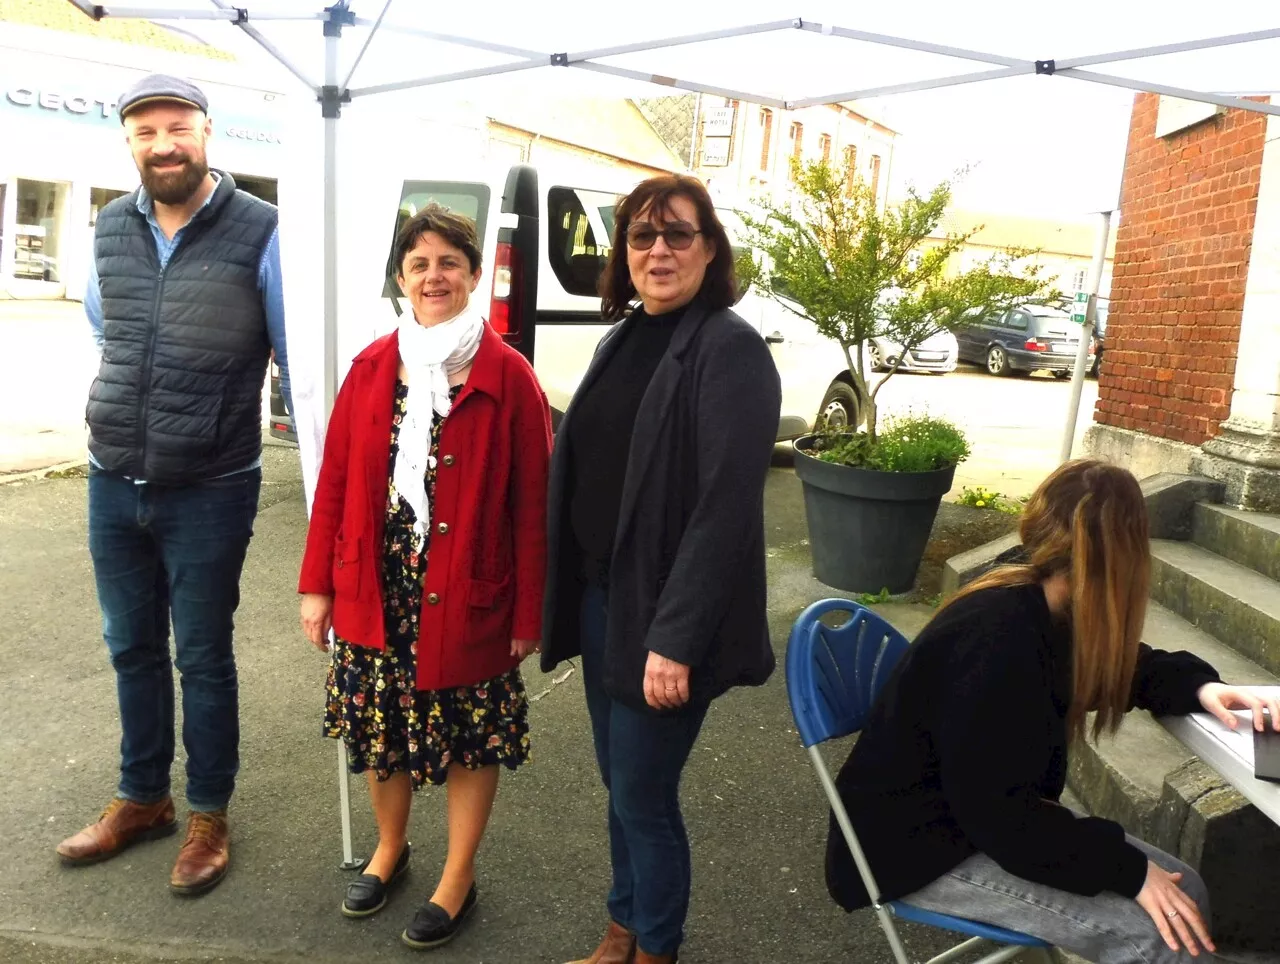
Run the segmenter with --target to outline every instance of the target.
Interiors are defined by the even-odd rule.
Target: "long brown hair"
[[[695,206],[703,239],[714,247],[713,259],[708,265],[697,297],[712,310],[731,307],[737,300],[737,284],[733,253],[727,233],[715,212],[714,204],[705,186],[697,178],[687,175],[671,174],[652,177],[642,182],[619,202],[615,210],[613,245],[599,283],[604,320],[619,321],[636,293],[630,274],[627,256],[627,228],[636,215],[646,210],[669,218],[671,199],[682,196]]]
[[[1021,518],[1020,533],[1025,558],[1021,564],[996,568],[971,582],[946,603],[990,587],[1033,584],[1063,572],[1070,575],[1071,593],[1070,618],[1073,644],[1073,682],[1067,729],[1072,740],[1085,736],[1087,713],[1095,712],[1092,737],[1117,730],[1129,704],[1139,645],[1146,613],[1151,570],[1148,515],[1136,477],[1124,469],[1098,460],[1082,459],[1061,465],[1041,484],[1028,503]]]

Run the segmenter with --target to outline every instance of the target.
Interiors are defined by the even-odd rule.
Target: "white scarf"
[[[485,320],[478,311],[469,306],[451,320],[428,328],[418,324],[412,312],[402,315],[398,326],[400,359],[408,373],[409,390],[398,438],[398,449],[393,476],[394,489],[413,509],[416,519],[414,530],[419,538],[423,538],[430,522],[430,510],[426,493],[426,471],[435,465],[430,455],[433,412],[446,417],[451,409],[449,376],[466,368],[473,362],[483,335]]]

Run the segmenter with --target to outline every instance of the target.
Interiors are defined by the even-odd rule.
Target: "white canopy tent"
[[[418,0],[369,0],[373,17],[363,16],[345,0],[320,9],[305,0],[263,0],[248,8],[223,0],[179,0],[143,7],[68,0],[91,18],[143,18],[154,21],[221,22],[264,50],[314,96],[322,123],[323,230],[319,238],[291,237],[283,244],[295,413],[310,498],[318,468],[323,428],[346,364],[338,352],[340,187],[339,134],[343,112],[376,95],[393,110],[429,87],[446,98],[464,85],[468,91],[537,86],[550,94],[617,91],[619,95],[700,92],[788,110],[847,101],[864,102],[996,81],[1076,81],[1079,86],[1141,91],[1280,116],[1280,105],[1244,99],[1247,94],[1276,89],[1273,67],[1280,59],[1280,18],[1271,2],[1240,2],[1213,13],[1218,36],[1190,40],[1180,22],[1203,22],[1204,5],[1185,0],[1161,6],[1159,19],[1122,0],[1087,0],[1031,23],[1024,3],[990,0],[981,11],[973,5],[941,4],[928,16],[922,3],[901,9],[883,4],[873,8],[821,0],[802,5],[821,8],[815,18],[780,16],[778,0],[745,0],[733,6],[740,26],[723,26],[726,7],[710,0],[688,0],[677,7],[610,6],[607,10],[583,0],[540,5],[512,0],[429,6]],[[1094,46],[1094,34],[1120,30],[1153,43],[1084,56],[1044,57],[1071,45]],[[346,768],[339,748],[344,866],[358,866],[352,857]],[[984,38],[1014,32],[1030,55],[1012,56],[983,50]],[[1006,125],[1009,119],[974,114],[972,124]],[[324,356],[308,360],[302,347],[321,342]],[[1094,291],[1102,257],[1094,257]],[[323,338],[312,338],[322,317]],[[1077,365],[1076,402],[1083,366]],[[1114,207],[1114,191],[1102,207]]]

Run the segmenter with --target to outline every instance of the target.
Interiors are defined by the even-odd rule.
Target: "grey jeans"
[[[1189,964],[1213,959],[1203,952],[1196,959],[1184,950],[1176,953],[1169,949],[1149,915],[1135,900],[1107,891],[1095,897],[1081,896],[1024,880],[1007,872],[984,854],[976,854],[943,876],[906,897],[902,901],[924,909],[992,924],[1039,938],[1098,964]],[[1170,872],[1181,872],[1180,887],[1199,907],[1206,926],[1210,926],[1208,894],[1200,875],[1179,860],[1130,836],[1127,841],[1144,851],[1153,862]]]

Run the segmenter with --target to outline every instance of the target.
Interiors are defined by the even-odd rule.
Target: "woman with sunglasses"
[[[712,700],[734,686],[764,684],[775,666],[766,620],[763,494],[781,406],[779,375],[760,334],[730,310],[737,295],[732,249],[705,187],[692,177],[669,175],[644,181],[616,207],[614,244],[601,283],[603,316],[616,324],[603,340],[558,430],[548,494],[549,551],[542,662],[544,672],[580,654],[597,761],[607,791],[612,883],[606,906],[611,919],[604,939],[584,964],[676,962],[691,890],[690,850],[678,799],[681,775]]]

